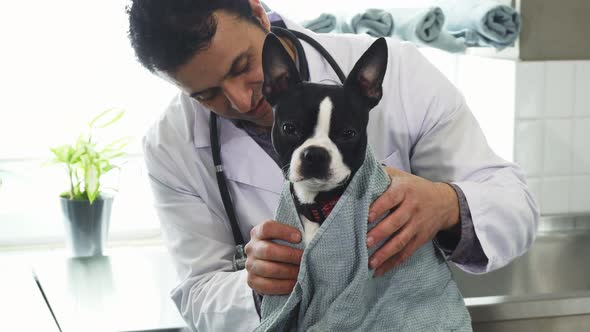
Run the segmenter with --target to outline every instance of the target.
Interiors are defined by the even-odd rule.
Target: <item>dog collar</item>
[[[301,204],[294,192],[292,185],[291,186],[291,191],[296,207],[297,211],[310,221],[319,223],[321,225],[332,211],[346,188],[346,185],[337,188],[327,192],[320,192],[315,198],[315,203]]]

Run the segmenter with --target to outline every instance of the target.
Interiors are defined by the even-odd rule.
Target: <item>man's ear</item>
[[[280,95],[301,81],[298,71],[290,56],[277,37],[270,32],[265,38],[262,55],[262,63],[264,76],[263,93],[266,99],[271,105],[275,105]]]
[[[265,31],[270,31],[271,24],[264,8],[263,5],[260,0],[249,0],[250,8],[251,6],[253,16],[258,20]]]
[[[387,66],[388,54],[388,48],[385,38],[379,38],[370,46],[356,63],[346,80],[344,86],[353,90],[360,94],[371,108],[378,104],[382,96],[382,84]]]

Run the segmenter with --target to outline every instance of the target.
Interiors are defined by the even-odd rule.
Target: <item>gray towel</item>
[[[520,15],[511,7],[489,0],[452,0],[436,3],[441,7],[447,18],[445,28],[452,34],[457,37],[464,37],[468,46],[491,46],[502,49],[513,44],[520,32]]]
[[[368,267],[368,259],[375,249],[366,250],[366,232],[375,225],[367,223],[368,210],[371,203],[388,187],[389,178],[368,147],[364,163],[354,176],[343,195],[304,252],[297,281],[292,294],[283,296],[265,296],[261,307],[262,321],[256,331],[449,331],[471,331],[470,317],[462,298],[445,261],[430,242],[420,248],[404,263],[380,277],[373,277],[373,272]],[[275,219],[304,231],[293,202],[288,182],[284,187]],[[277,241],[297,248],[303,248],[303,242],[295,245]]]

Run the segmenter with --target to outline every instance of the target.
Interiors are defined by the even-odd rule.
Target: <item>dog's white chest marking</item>
[[[303,239],[304,242],[306,247],[307,247],[317,232],[321,224],[308,220],[305,216],[301,215],[300,216],[303,223],[304,230]]]

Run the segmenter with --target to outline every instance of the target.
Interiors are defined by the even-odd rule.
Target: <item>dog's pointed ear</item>
[[[263,94],[268,102],[274,106],[279,96],[293,86],[301,81],[298,71],[290,56],[277,37],[270,32],[265,38],[262,55],[262,61],[264,77]]]
[[[346,80],[344,86],[358,92],[366,101],[371,109],[378,104],[382,96],[382,84],[387,66],[388,54],[388,48],[385,38],[379,38],[370,46],[356,63]]]

